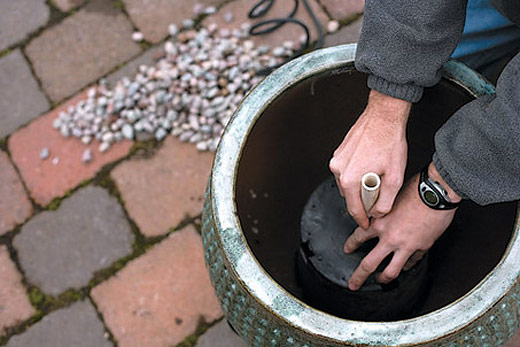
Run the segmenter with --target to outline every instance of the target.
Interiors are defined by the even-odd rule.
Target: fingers
[[[427,252],[423,250],[419,250],[412,254],[412,255],[405,264],[403,268],[403,270],[407,271],[414,267],[424,256],[426,253]]]
[[[390,252],[390,250],[378,244],[362,261],[349,280],[348,286],[350,290],[356,290],[360,288],[366,280],[377,268],[382,261]]]
[[[354,251],[365,242],[370,239],[376,237],[375,232],[371,229],[365,230],[359,227],[358,227],[350,236],[347,240],[344,245],[344,253],[350,253]]]
[[[397,278],[402,270],[404,265],[407,261],[410,255],[408,252],[402,251],[395,251],[392,258],[390,264],[386,267],[384,271],[376,276],[377,281],[381,283],[388,283]]]
[[[340,180],[341,185],[342,184],[341,188],[346,201],[347,209],[349,213],[360,227],[364,229],[368,229],[370,224],[367,214],[362,203],[360,192],[361,188],[360,179],[356,181],[346,181]]]
[[[335,158],[332,158],[329,163],[329,167],[335,178],[340,194],[345,198],[347,207],[349,213],[354,219],[358,225],[365,229],[368,229],[370,223],[363,206],[360,193],[361,185],[361,177],[349,176],[341,173],[341,166]]]
[[[382,180],[380,192],[378,200],[370,212],[374,218],[380,218],[384,216],[390,212],[394,203],[396,197],[403,183],[403,177],[397,173],[392,175],[387,174],[382,177]]]

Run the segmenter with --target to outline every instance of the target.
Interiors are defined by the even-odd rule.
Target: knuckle
[[[389,281],[396,279],[399,275],[400,272],[399,269],[392,269],[385,270],[384,275],[384,277]]]
[[[329,162],[329,169],[333,172],[335,173],[338,172],[338,167],[337,160],[333,157]]]
[[[375,212],[383,216],[387,214],[391,211],[391,206],[384,205],[382,206],[378,206],[375,208]]]
[[[374,263],[373,265],[371,261],[365,259],[360,263],[360,268],[364,271],[370,273],[372,273],[375,269]]]
[[[354,233],[353,235],[354,241],[356,241],[358,243],[363,243],[365,241],[363,236],[362,235],[358,233]]]
[[[398,188],[402,186],[403,182],[403,178],[401,176],[397,175],[396,176],[392,176],[388,178],[388,185],[394,188]]]

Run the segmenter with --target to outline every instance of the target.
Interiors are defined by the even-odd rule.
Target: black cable
[[[267,75],[275,69],[305,52],[310,46],[310,31],[307,25],[300,20],[293,18],[299,9],[299,0],[294,0],[294,6],[291,12],[284,18],[277,18],[261,21],[255,24],[250,28],[249,33],[251,36],[255,36],[267,34],[273,32],[288,23],[298,24],[305,31],[305,43],[290,57],[278,65],[261,70],[257,72],[257,75]],[[262,17],[268,13],[276,0],[259,0],[252,8],[248,14],[248,18],[255,19]],[[306,10],[311,18],[317,30],[318,38],[315,48],[321,47],[323,43],[323,31],[320,23],[309,4],[307,0],[302,0]]]

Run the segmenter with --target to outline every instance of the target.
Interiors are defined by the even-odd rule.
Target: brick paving
[[[0,51],[4,50],[19,41],[27,38],[27,36],[46,24],[49,19],[50,11],[45,0],[17,0],[15,1],[0,1]]]
[[[326,36],[324,42],[324,47],[328,47],[338,45],[358,42],[359,40],[362,22],[362,16],[349,25],[342,28],[338,31],[332,34]]]
[[[113,171],[111,175],[119,189],[127,210],[144,235],[149,236],[154,236],[166,233],[168,229],[176,226],[184,219],[197,216],[202,210],[204,191],[210,171],[213,156],[209,152],[199,153],[192,144],[184,143],[170,136],[164,142],[163,147],[159,149],[152,158],[137,158],[124,162]]]
[[[347,19],[354,15],[362,13],[364,8],[364,0],[320,0],[332,17],[337,20],[342,20]]]
[[[42,113],[48,110],[50,105],[45,96],[39,89],[37,81],[32,75],[29,65],[19,49],[17,49],[1,58],[0,59],[0,81],[9,87],[0,88],[0,110],[2,110],[0,117],[0,139],[14,131],[24,124],[37,117]]]
[[[64,12],[70,11],[74,8],[75,8],[84,3],[84,0],[53,0],[53,4],[60,10]]]
[[[194,332],[201,319],[209,323],[221,317],[222,313],[210,282],[204,263],[201,237],[191,225],[184,229],[173,234],[139,258],[131,262],[113,277],[93,289],[91,294],[108,327],[122,347],[131,346],[174,346]]]
[[[185,0],[181,1],[159,0],[123,0],[126,6],[126,10],[137,27],[144,35],[145,39],[151,42],[155,43],[160,41],[168,36],[168,25],[174,23],[180,28],[184,19],[194,17],[193,11],[195,4],[199,3],[206,6],[213,5],[217,5],[224,0]]]
[[[118,202],[102,188],[89,186],[80,190],[70,197],[62,201],[60,207],[55,211],[46,211],[38,214],[22,227],[21,232],[14,237],[13,245],[17,251],[20,263],[30,283],[37,285],[45,292],[52,295],[57,295],[70,288],[77,289],[87,286],[95,271],[109,267],[113,262],[131,253],[134,238],[129,225]]]
[[[54,198],[63,196],[67,191],[76,187],[85,180],[91,179],[103,166],[127,155],[132,145],[131,141],[123,141],[111,147],[110,151],[103,153],[98,152],[99,142],[93,141],[90,145],[86,146],[76,139],[70,138],[63,138],[59,132],[52,128],[52,122],[58,116],[59,112],[74,104],[78,101],[85,98],[85,93],[78,95],[45,115],[40,117],[25,127],[12,134],[8,142],[8,147],[13,161],[20,173],[30,194],[36,203],[46,207]],[[82,155],[86,148],[90,148],[93,154],[93,160],[87,164],[81,161]],[[48,148],[50,153],[49,159],[40,160],[40,153],[43,148]],[[57,164],[53,163],[53,158],[58,158]]]
[[[197,343],[196,347],[246,347],[249,345],[244,341],[231,329],[229,325],[225,319],[213,326],[204,333],[199,339]]]
[[[115,9],[112,1],[98,0],[92,0],[89,4],[60,23],[48,29],[30,42],[26,48],[26,52],[32,64],[36,74],[41,81],[44,89],[52,100],[56,102],[65,99],[112,70],[118,65],[128,60],[140,52],[140,46],[131,40],[132,25],[122,12]]]
[[[23,334],[12,338],[7,345],[9,347],[26,347],[30,346],[47,347],[63,347],[67,346],[82,347],[108,347],[113,345],[108,339],[107,341],[105,330],[94,309],[91,303],[87,301],[78,302],[67,308],[56,311],[47,316],[30,328]]]
[[[62,137],[51,125],[58,113],[85,97],[85,87],[104,76],[111,85],[124,76],[132,77],[140,64],[150,65],[161,53],[161,41],[167,37],[167,24],[180,24],[184,18],[197,18],[192,9],[197,2],[221,6],[218,12],[204,19],[204,25],[214,21],[224,27],[236,27],[246,20],[246,14],[254,3],[249,0],[195,0],[181,1],[159,0],[18,0],[0,2],[0,81],[9,81],[0,85],[0,266],[0,345],[17,346],[117,346],[173,346],[185,340],[185,346],[237,347],[246,346],[229,328],[222,315],[203,262],[201,238],[195,229],[202,209],[202,197],[213,158],[213,154],[197,152],[192,144],[182,143],[170,136],[161,143],[150,142],[130,155],[132,142],[120,142],[103,154],[96,151],[99,143],[94,142],[87,147],[75,139]],[[310,0],[323,26],[331,19],[341,20],[343,26],[338,32],[324,37],[326,46],[358,41],[364,0]],[[257,44],[277,45],[286,40],[297,40],[303,32],[297,26],[288,25],[272,34],[254,38]],[[292,1],[277,1],[266,18],[285,17],[292,7]],[[309,24],[315,39],[317,34],[301,3],[297,17]],[[140,30],[148,42],[141,45],[131,40],[133,30]],[[95,156],[89,164],[81,162],[82,152],[89,147]],[[213,325],[202,334],[196,327],[203,321]],[[50,156],[45,160],[39,159],[42,148],[49,148]],[[519,345],[519,333],[505,345],[511,347]],[[229,11],[235,19],[230,23],[223,23]],[[71,287],[77,292],[59,296]],[[48,300],[60,305],[48,305]]]
[[[17,225],[23,222],[32,214],[33,210],[32,205],[25,192],[22,183],[10,161],[6,153],[0,150],[0,235],[12,230]]]
[[[10,258],[9,253],[6,246],[0,245],[0,276],[1,280],[0,289],[0,337],[5,328],[16,324],[31,317],[35,312],[29,301],[24,287],[21,282],[22,278],[15,265]]]

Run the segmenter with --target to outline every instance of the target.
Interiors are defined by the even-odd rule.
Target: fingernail
[[[344,253],[348,254],[349,253],[351,252],[350,248],[345,246],[344,249]]]
[[[358,289],[358,286],[355,284],[349,282],[349,286],[348,284],[350,290],[355,291]]]

